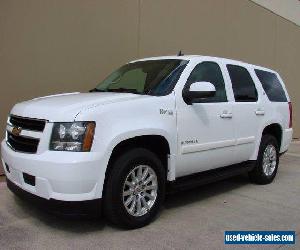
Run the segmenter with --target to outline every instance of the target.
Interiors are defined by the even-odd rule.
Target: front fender
[[[140,128],[142,129],[133,130],[124,132],[117,135],[112,139],[110,144],[108,147],[109,152],[112,152],[115,147],[120,143],[126,140],[131,139],[135,137],[142,136],[147,136],[154,135],[161,136],[165,138],[169,144],[170,148],[170,153],[173,154],[175,153],[175,149],[171,141],[170,134],[165,131],[161,129],[146,129]]]

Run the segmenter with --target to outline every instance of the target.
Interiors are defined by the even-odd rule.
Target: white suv
[[[128,63],[111,74],[94,89],[87,93],[71,93],[42,97],[16,104],[11,111],[7,121],[6,139],[2,141],[2,159],[9,188],[16,192],[60,204],[88,201],[102,205],[105,215],[113,222],[128,228],[134,228],[146,225],[154,218],[163,202],[167,188],[184,188],[213,181],[247,171],[252,181],[261,184],[271,183],[276,174],[280,155],[287,150],[292,138],[292,108],[288,94],[280,76],[272,70],[236,61],[220,58],[200,56],[170,56],[143,59]]]

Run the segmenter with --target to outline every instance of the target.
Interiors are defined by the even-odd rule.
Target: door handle
[[[258,115],[262,115],[262,116],[266,113],[264,112],[266,111],[262,110],[259,109],[255,111],[255,114]]]
[[[225,111],[219,116],[222,118],[232,118],[233,115],[231,114],[233,113],[229,113]]]

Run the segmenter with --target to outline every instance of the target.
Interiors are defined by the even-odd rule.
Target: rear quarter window
[[[287,99],[285,93],[281,84],[276,74],[274,73],[261,70],[255,69],[255,72],[262,85],[263,88],[268,97],[269,100],[273,102],[287,102]]]

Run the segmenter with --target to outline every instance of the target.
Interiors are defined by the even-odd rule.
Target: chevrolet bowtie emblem
[[[20,127],[14,127],[12,130],[12,134],[15,136],[19,136],[21,134],[22,128]]]

